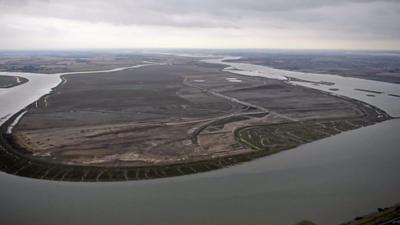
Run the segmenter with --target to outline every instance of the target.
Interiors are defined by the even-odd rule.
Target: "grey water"
[[[393,120],[343,133],[305,145],[274,155],[232,167],[214,171],[187,176],[144,181],[101,183],[88,183],[56,182],[26,178],[0,173],[0,224],[21,225],[69,225],[84,224],[89,225],[130,224],[163,225],[167,224],[182,225],[260,225],[264,224],[285,225],[293,224],[303,219],[311,220],[319,224],[333,225],[342,223],[369,212],[375,211],[377,207],[383,207],[398,203],[400,199],[400,180],[398,174],[400,170],[400,141],[399,136],[400,120]]]

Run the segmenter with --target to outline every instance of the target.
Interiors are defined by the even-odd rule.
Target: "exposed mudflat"
[[[12,135],[2,134],[2,140],[10,145],[4,147],[17,152],[31,163],[37,159],[41,162],[34,166],[42,166],[42,172],[32,174],[30,166],[21,162],[22,167],[10,169],[17,174],[49,179],[70,180],[129,180],[188,174],[224,167],[233,164],[270,154],[347,130],[356,128],[386,119],[386,115],[374,109],[370,109],[363,104],[346,99],[332,96],[312,89],[287,84],[283,81],[237,75],[221,71],[222,67],[203,63],[182,62],[171,65],[144,67],[109,73],[89,74],[79,74],[64,76],[62,84],[45,96],[28,107],[28,111],[14,128]],[[298,127],[295,144],[287,140],[286,134],[274,131],[274,136],[266,137],[270,133],[265,131],[270,124],[286,129],[288,123]],[[330,132],[323,132],[321,126],[309,126],[316,120],[322,120],[327,123],[351,124],[346,127],[333,127]],[[256,135],[247,140],[236,132],[244,127],[247,132],[253,126],[262,127],[262,135]],[[283,139],[289,145],[279,146]],[[262,148],[249,142],[262,143]],[[14,117],[4,127],[9,126]]]

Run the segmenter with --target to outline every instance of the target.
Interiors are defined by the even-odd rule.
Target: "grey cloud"
[[[0,14],[19,14],[93,22],[104,22],[119,25],[135,25],[179,27],[183,29],[200,28],[226,28],[243,29],[247,28],[264,29],[306,30],[315,35],[340,38],[400,38],[400,1],[396,0],[303,0],[218,0],[137,0],[133,1],[127,0],[90,0],[86,1],[70,0],[0,0]]]

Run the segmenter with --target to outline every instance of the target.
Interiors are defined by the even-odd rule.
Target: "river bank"
[[[0,197],[5,207],[0,208],[1,221],[6,224],[24,225],[28,223],[34,225],[72,224],[105,225],[117,222],[122,225],[135,223],[154,225],[165,224],[188,225],[207,225],[224,224],[237,225],[248,224],[255,225],[262,224],[291,225],[303,220],[309,220],[318,224],[337,225],[374,211],[378,208],[396,204],[400,198],[400,183],[398,177],[400,153],[398,149],[400,142],[398,135],[400,120],[390,120],[377,124],[346,132],[301,146],[294,149],[227,168],[198,174],[162,179],[122,182],[101,183],[63,182],[33,179],[0,173],[1,188]]]

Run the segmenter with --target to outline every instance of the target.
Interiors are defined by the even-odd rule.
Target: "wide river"
[[[270,156],[224,169],[187,176],[141,181],[102,183],[58,182],[18,177],[0,172],[0,224],[59,225],[74,225],[79,224],[92,225],[127,224],[162,225],[166,224],[177,225],[244,225],[291,225],[303,219],[311,220],[319,224],[333,225],[348,221],[357,216],[373,211],[378,207],[384,207],[400,202],[400,180],[398,174],[400,170],[400,139],[398,133],[400,129],[400,120],[392,120],[347,132]],[[0,117],[6,116],[8,112],[3,106],[10,91],[15,95],[14,101],[21,99],[26,103],[14,103],[21,105],[27,104],[23,97],[18,97],[19,92],[11,90],[0,92]],[[31,81],[18,87],[22,93],[36,93],[38,87],[44,94],[52,87],[36,86],[28,86]],[[392,116],[398,106],[393,102]],[[55,85],[61,80],[55,76],[58,81],[54,80]],[[14,75],[24,76],[20,72]]]

